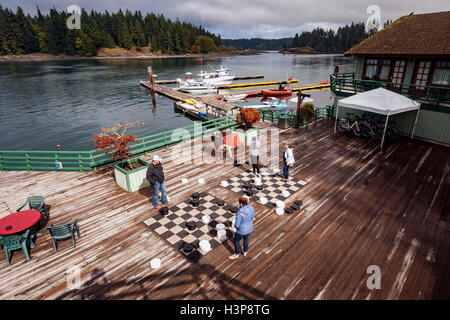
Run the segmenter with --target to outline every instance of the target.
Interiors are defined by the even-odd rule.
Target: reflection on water
[[[299,80],[302,85],[317,83],[321,80],[328,80],[336,64],[340,65],[341,72],[353,72],[356,65],[353,59],[335,55],[284,55],[276,53],[268,53],[256,56],[204,57],[202,65],[199,58],[175,58],[146,60],[134,59],[51,61],[43,62],[0,62],[0,150],[57,150],[56,145],[61,145],[61,150],[93,150],[92,136],[99,132],[100,127],[111,125],[119,121],[136,120],[147,123],[132,132],[140,137],[190,124],[193,121],[174,111],[172,100],[156,95],[154,102],[147,89],[141,87],[138,81],[148,79],[147,66],[151,65],[158,79],[171,79],[182,78],[186,72],[198,73],[202,70],[208,71],[220,65],[229,66],[236,75],[265,75],[264,81],[286,79],[291,76]],[[316,105],[325,105],[330,103],[328,91],[311,93]],[[260,98],[248,100],[252,103],[259,103]]]

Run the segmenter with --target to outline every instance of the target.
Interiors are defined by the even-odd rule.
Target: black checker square
[[[176,235],[182,239],[186,237],[190,234],[187,230],[187,229],[188,228],[184,229],[176,234]],[[164,239],[166,239],[165,237]]]
[[[181,219],[187,220],[192,217],[192,215],[188,213],[185,213],[179,217],[183,218]],[[195,214],[197,213],[196,211]]]
[[[197,229],[191,234],[197,238],[199,238],[205,234],[201,231],[202,230]]]
[[[232,228],[232,224],[235,214],[231,213],[228,209],[232,207],[227,203],[222,207],[217,205],[219,199],[207,193],[200,193],[200,206],[194,208],[190,203],[191,198],[170,207],[168,215],[162,216],[159,212],[148,220],[144,221],[144,224],[166,241],[191,262],[198,262],[202,257],[221,245],[225,241],[233,236],[234,228]],[[223,223],[226,227],[226,232],[227,238],[219,241],[217,235],[216,224]],[[212,250],[208,252],[203,252],[199,247],[199,241],[206,240],[210,242]],[[189,221],[194,221],[197,227],[193,230],[188,230],[185,224]],[[194,250],[190,252],[184,252],[184,247],[188,244],[193,245]],[[206,225],[201,218],[206,215],[210,216],[210,222]]]
[[[254,195],[250,197],[250,200],[260,203],[260,198],[265,197],[269,201],[264,205],[268,208],[272,208],[276,206],[275,204],[277,200],[285,201],[289,199],[291,195],[303,188],[308,182],[291,177],[287,182],[280,175],[268,176],[263,175],[261,178],[261,182],[262,190],[258,190],[255,186],[253,189]],[[228,184],[225,188],[242,196],[246,191],[249,183],[254,183],[255,177],[251,171],[246,171],[227,180]],[[283,196],[282,191],[289,191],[289,196],[287,197]]]
[[[151,226],[148,226],[154,230],[162,226],[159,222],[155,221]]]
[[[165,227],[168,229],[171,229],[175,227],[177,225],[172,221],[168,222],[166,225],[165,223]]]

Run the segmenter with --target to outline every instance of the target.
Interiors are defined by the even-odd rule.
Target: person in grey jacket
[[[240,253],[240,242],[243,238],[244,245],[243,252],[244,258],[248,252],[249,242],[249,238],[250,234],[253,230],[253,220],[255,216],[255,211],[253,207],[249,203],[249,199],[241,197],[239,199],[240,209],[237,211],[234,226],[236,229],[236,233],[234,238],[235,252],[229,259],[233,260],[238,258]]]

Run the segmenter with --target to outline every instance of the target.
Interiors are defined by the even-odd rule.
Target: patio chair
[[[59,226],[53,226],[53,224],[52,224],[48,227],[47,228],[49,231],[52,238],[53,245],[56,253],[57,251],[58,253],[57,246],[57,240],[62,240],[70,238],[72,239],[73,247],[75,248],[76,246],[74,234],[75,230],[79,238],[80,234],[79,229],[77,225],[77,221],[76,219],[70,224],[66,224]]]
[[[15,250],[19,250],[21,249],[24,253],[26,260],[29,260],[30,258],[28,250],[28,247],[35,248],[34,242],[38,235],[30,235],[30,230],[27,230],[26,232],[20,235],[4,236],[0,236],[0,242],[5,251],[8,265],[10,265],[10,261],[9,252]]]
[[[27,199],[25,203],[18,209],[15,211],[21,211],[28,203],[30,211],[31,210],[36,210],[40,212],[46,216],[47,221],[49,221],[50,217],[48,212],[45,206],[45,198],[41,196],[29,196],[31,197],[27,197]]]

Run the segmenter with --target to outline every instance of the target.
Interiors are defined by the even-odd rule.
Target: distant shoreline
[[[164,54],[131,54],[107,55],[87,57],[75,55],[71,56],[63,54],[59,55],[55,55],[40,53],[35,53],[24,55],[12,55],[0,56],[0,62],[34,62],[76,60],[110,60],[133,59],[147,60],[152,59],[181,58],[189,58],[212,57],[239,56],[237,55],[258,55],[264,51],[250,50],[247,51],[221,52],[202,54],[180,54],[176,55]]]

